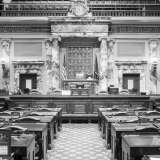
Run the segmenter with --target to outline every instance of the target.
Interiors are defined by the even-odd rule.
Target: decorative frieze
[[[44,65],[44,61],[38,60],[19,60],[17,61],[12,61],[12,63],[14,66],[14,92],[17,93],[19,88],[20,80],[20,74],[37,74],[37,89],[41,94],[42,92],[42,66]]]
[[[149,45],[150,61],[150,94],[156,94],[157,92],[157,67],[158,63],[157,52],[158,39],[149,39]]]
[[[135,60],[131,61],[125,60],[118,60],[120,61],[115,61],[116,66],[117,64],[118,70],[118,84],[120,91],[123,89],[123,74],[127,74],[125,73],[132,74],[136,73],[140,74],[140,92],[144,92],[146,91],[145,86],[145,81],[146,79],[145,74],[145,70],[143,65],[148,63],[146,62],[148,61],[143,61]]]
[[[3,88],[4,90],[9,91],[10,87],[10,46],[12,41],[10,40],[12,39],[1,39],[2,49],[2,53],[3,51],[2,56],[1,63],[2,65],[3,75],[2,79],[3,77],[3,83],[2,81]]]

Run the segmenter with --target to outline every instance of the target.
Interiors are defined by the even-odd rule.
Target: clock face
[[[80,5],[76,5],[78,6],[75,6],[74,12],[76,16],[83,16],[85,13],[86,12],[84,6]]]

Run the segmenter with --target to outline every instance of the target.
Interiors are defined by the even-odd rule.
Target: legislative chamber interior
[[[0,3],[0,159],[5,160],[121,160],[160,160],[160,49],[160,0],[2,0]]]

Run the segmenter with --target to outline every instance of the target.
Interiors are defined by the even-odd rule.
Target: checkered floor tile
[[[98,130],[98,125],[89,123],[85,124],[86,123],[80,124],[74,124],[71,123],[67,124],[63,124],[62,126],[62,130],[59,135],[58,139],[55,141],[55,145],[54,148],[47,153],[47,160],[111,160],[111,154],[110,150],[107,150],[104,145],[104,140],[100,137],[100,133]]]

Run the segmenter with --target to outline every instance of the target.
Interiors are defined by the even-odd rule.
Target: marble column
[[[62,40],[58,37],[59,38],[53,38],[47,39],[45,40],[46,52],[46,85],[47,95],[52,95],[54,90],[60,88],[60,68],[59,51],[59,41]]]
[[[150,61],[150,94],[156,94],[157,92],[157,66],[158,62],[157,55],[157,51],[158,39],[149,39],[149,45]]]
[[[3,89],[7,91],[9,91],[10,87],[10,51],[11,39],[1,39],[1,42],[3,51],[3,55],[1,59],[2,68],[3,72]]]
[[[52,93],[52,39],[45,39],[46,54],[46,91],[47,95],[51,95]]]
[[[108,39],[108,47],[107,56],[108,56],[107,60],[107,64],[108,72],[107,70],[108,83],[108,87],[110,85],[114,85],[113,70],[114,66],[113,68],[113,48],[115,41],[114,39]]]
[[[56,38],[58,37],[52,39],[52,91],[54,91],[56,89],[60,89],[60,57],[59,53],[60,53],[59,41],[61,41],[61,38],[60,37]]]
[[[108,77],[107,71],[108,67],[107,69],[107,58],[108,60],[107,52],[108,48],[107,47],[107,38],[101,38],[101,36],[98,40],[100,41],[100,48],[99,63],[99,75],[100,73],[99,78],[99,91],[107,91],[108,85],[108,80],[106,79],[108,79],[107,75]]]

